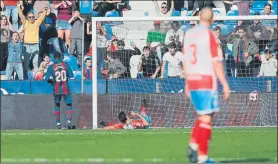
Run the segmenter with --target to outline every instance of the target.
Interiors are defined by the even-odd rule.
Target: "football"
[[[258,93],[255,91],[249,94],[249,100],[252,101],[257,101],[258,99]]]

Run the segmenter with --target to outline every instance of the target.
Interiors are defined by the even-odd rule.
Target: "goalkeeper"
[[[147,114],[145,106],[146,106],[146,101],[144,98],[142,101],[141,110],[140,114],[139,114],[135,112],[131,112],[131,116],[140,118],[138,119],[133,119],[129,117],[126,113],[122,111],[118,114],[118,118],[121,123],[110,123],[103,121],[100,124],[105,127],[103,129],[141,129],[147,129],[150,127],[151,123],[151,119]]]

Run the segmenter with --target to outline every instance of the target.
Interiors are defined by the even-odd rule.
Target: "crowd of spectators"
[[[108,39],[105,29],[98,28],[100,33],[97,42],[99,46],[97,51],[99,68],[102,69],[103,77],[116,78],[137,78],[141,77],[156,78],[175,77],[180,78],[182,75],[182,52],[183,38],[184,34],[188,29],[198,25],[197,21],[184,22],[178,21],[153,21],[154,28],[148,32],[146,45],[138,48],[132,41],[131,49],[125,49],[125,39],[117,39],[117,36],[113,36],[111,40]],[[248,21],[216,21],[211,28],[215,33],[218,38],[223,53],[225,58],[224,63],[228,76],[245,77],[277,76],[277,54],[278,50],[277,43],[277,20],[258,20]],[[159,6],[158,1],[153,0],[157,16],[172,16],[174,10],[180,10],[184,4],[179,1],[171,0],[164,2]],[[227,12],[231,9],[232,4],[238,7],[238,15],[251,15],[250,10],[253,0],[249,1],[224,1]],[[253,15],[276,15],[272,9],[272,2],[265,1],[263,10],[255,12]],[[196,1],[200,8],[205,7],[213,7],[212,1]],[[193,10],[192,15],[197,15],[199,11],[192,7],[193,1],[188,1],[188,10]],[[137,67],[137,71],[130,71],[134,65]],[[224,32],[223,27],[233,27]],[[106,67],[100,65],[103,59]],[[109,3],[107,2],[102,2],[98,4]],[[126,2],[121,0],[121,3]],[[104,14],[99,16],[106,16]]]
[[[80,15],[79,0],[51,0],[47,1],[37,0],[1,0],[1,53],[0,51],[1,58],[0,62],[1,80],[24,80],[42,80],[46,71],[47,71],[48,66],[52,64],[53,54],[56,51],[61,53],[65,59],[72,59],[68,60],[73,65],[77,65],[74,71],[78,73],[82,69],[87,67],[81,64],[82,62],[82,44],[84,44],[84,52],[89,58],[91,54],[90,48],[91,42],[91,23],[90,21],[91,15]],[[91,79],[91,75],[86,77]]]

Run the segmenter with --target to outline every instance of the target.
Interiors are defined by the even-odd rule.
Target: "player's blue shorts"
[[[148,122],[149,126],[144,126],[144,129],[148,129],[150,127],[151,123],[151,117],[145,114],[140,115]]]
[[[217,91],[205,90],[192,90],[194,91],[190,91],[190,94],[192,102],[194,105],[198,114],[203,115],[207,114],[211,114],[220,110],[219,105],[219,96]]]
[[[54,102],[56,103],[60,103],[61,101],[62,95],[63,97],[66,105],[67,104],[71,104],[72,102],[72,98],[71,94],[63,95],[65,94],[59,94],[61,95],[54,94]]]

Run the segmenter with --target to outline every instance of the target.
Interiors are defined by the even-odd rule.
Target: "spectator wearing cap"
[[[129,71],[130,65],[130,58],[134,55],[141,55],[141,52],[134,43],[133,41],[130,42],[131,48],[132,46],[134,50],[130,49],[125,49],[125,44],[124,40],[118,40],[117,43],[117,51],[115,51],[114,56],[115,54],[115,58],[119,59],[124,66],[126,69],[127,67],[127,69],[123,75],[125,77],[131,77],[130,74],[130,69]]]
[[[46,6],[43,12],[37,20],[35,18],[34,14],[30,11],[27,15],[27,20],[23,14],[22,10],[24,9],[19,2],[17,6],[18,7],[19,15],[20,18],[24,28],[24,74],[24,78],[27,79],[27,71],[31,69],[29,66],[31,61],[32,61],[34,71],[34,75],[38,70],[38,66],[39,46],[39,30],[40,26],[44,20],[45,19],[48,8],[48,6]]]
[[[173,13],[175,5],[174,7],[174,0],[171,0],[171,7],[168,11],[167,3],[165,2],[164,1],[161,5],[161,10],[159,7],[157,0],[152,1],[154,2],[154,3],[156,14],[159,17],[171,17]],[[170,23],[172,22],[168,21],[162,21],[161,24],[161,28],[167,31],[169,28],[170,30]]]
[[[264,55],[262,57],[262,63],[260,69],[260,71],[258,77],[265,76],[277,76],[277,59],[275,59],[275,57],[271,54],[275,54],[272,52],[268,49],[267,48],[264,52]]]
[[[177,46],[177,50],[180,51],[181,51],[182,44],[184,36],[184,33],[180,28],[179,22],[175,21],[174,20],[171,24],[171,29],[166,33],[165,44],[168,45],[169,45],[170,42],[175,42]]]
[[[147,46],[146,45],[143,49],[143,54],[141,58],[140,59],[138,67],[138,72],[143,72],[143,76],[145,77],[149,77],[153,79],[156,78],[160,70],[160,62],[157,56],[150,53],[150,48]]]
[[[147,46],[149,46],[151,51],[152,52],[156,52],[159,59],[161,62],[163,51],[163,46],[165,41],[166,33],[163,29],[160,28],[160,21],[154,21],[154,29],[148,31],[147,42]]]
[[[183,58],[183,54],[179,51],[177,51],[177,47],[176,43],[172,42],[168,45],[168,52],[164,54],[162,61],[163,61],[161,69],[161,78],[164,78],[164,76],[166,64],[167,62],[168,68],[168,77],[170,78],[174,78],[181,77],[182,75],[182,70],[183,64],[182,66]]]

